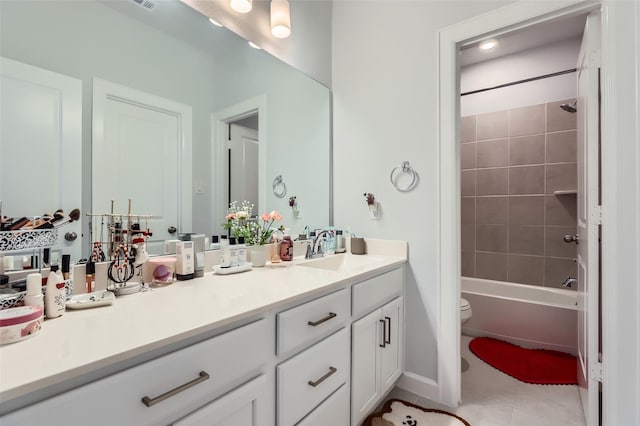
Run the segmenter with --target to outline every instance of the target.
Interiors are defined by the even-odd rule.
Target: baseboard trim
[[[439,388],[437,382],[431,379],[409,372],[404,372],[395,385],[404,390],[411,392],[424,398],[439,402]]]

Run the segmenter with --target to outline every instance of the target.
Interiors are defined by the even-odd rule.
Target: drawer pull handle
[[[385,318],[388,322],[388,329],[386,330],[388,334],[388,338],[385,337],[385,343],[387,344],[391,344],[391,318],[387,316],[385,316]]]
[[[141,400],[148,408],[162,401],[178,394],[185,390],[209,379],[210,378],[209,374],[204,371],[199,371],[199,377],[191,381],[177,387],[169,391],[154,398],[149,398],[148,396],[144,396]]]
[[[387,343],[386,338],[387,333],[386,330],[386,321],[382,319],[378,320],[382,323],[382,343],[378,345],[380,346],[378,347],[385,348]]]
[[[318,386],[320,384],[332,375],[337,372],[337,368],[329,366],[329,372],[328,372],[316,381],[308,381],[308,384],[314,387]]]
[[[308,325],[313,326],[315,326],[314,327],[323,323],[331,319],[336,317],[337,315],[336,313],[330,312],[327,316],[319,320],[315,321],[308,321]]]

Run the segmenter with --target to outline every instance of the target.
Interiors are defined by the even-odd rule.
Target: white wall
[[[406,370],[433,388],[437,379],[437,357],[436,334],[439,311],[437,234],[438,162],[437,118],[438,114],[438,31],[448,25],[499,7],[507,2],[467,1],[446,2],[374,1],[336,1],[333,6],[333,27],[332,31],[334,111],[334,214],[336,227],[350,226],[355,233],[369,237],[408,240],[410,249],[407,278],[406,335]],[[403,160],[408,160],[421,177],[418,186],[410,193],[399,193],[389,182],[389,172]],[[380,203],[381,215],[379,221],[368,220],[364,192],[373,192]]]
[[[579,37],[475,64],[462,68],[460,77],[461,93],[477,90],[524,79],[566,70],[576,68],[581,38]],[[461,115],[466,116],[515,108],[573,98],[576,96],[576,72],[470,95],[461,96]]]

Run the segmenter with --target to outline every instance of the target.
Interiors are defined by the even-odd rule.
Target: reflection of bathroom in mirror
[[[175,201],[177,217],[183,216],[182,223],[177,223],[178,232],[221,233],[229,195],[221,178],[229,167],[227,156],[221,155],[225,143],[216,129],[216,113],[258,97],[264,100],[264,120],[259,129],[262,156],[252,171],[259,178],[257,214],[272,210],[281,211],[285,224],[294,234],[306,226],[325,226],[329,224],[330,93],[327,88],[262,51],[251,49],[244,40],[225,29],[212,26],[205,17],[179,1],[157,1],[152,12],[131,1],[105,2],[104,1],[0,2],[0,56],[73,79],[81,86],[81,109],[67,113],[82,125],[80,163],[66,169],[60,151],[46,157],[55,159],[72,181],[80,183],[83,237],[72,244],[82,244],[82,256],[88,256],[90,225],[84,214],[111,198],[102,190],[92,190],[95,173],[118,174],[121,181],[119,195],[128,198],[127,186],[159,198],[167,195],[157,188],[162,176],[176,168],[181,152],[162,152],[148,145],[154,140],[146,134],[136,139],[140,145],[129,148],[140,159],[122,164],[103,165],[95,147],[95,131],[100,129],[92,113],[95,79],[188,106],[192,112],[190,126],[192,141],[191,175],[185,185],[192,202]],[[29,168],[30,182],[48,182],[28,190],[32,198],[44,198],[53,186],[63,192],[72,190],[60,183],[61,173],[48,173],[41,163]],[[294,218],[286,198],[279,198],[272,192],[271,183],[277,175],[283,175],[290,193],[296,195],[304,211],[303,219]],[[3,202],[3,214],[18,216],[43,213],[24,201]],[[3,133],[0,142],[3,159],[23,157],[25,149]],[[20,176],[7,177],[3,163],[1,200],[18,200],[15,196],[5,194],[6,188],[20,188]],[[152,214],[141,202],[134,201],[134,211]],[[126,213],[125,205],[116,208]],[[45,207],[51,211],[59,206]]]

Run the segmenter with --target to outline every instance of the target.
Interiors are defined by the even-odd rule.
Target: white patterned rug
[[[385,404],[382,412],[369,416],[363,424],[363,426],[471,426],[468,422],[460,417],[444,411],[423,408],[405,401],[399,400],[389,400]]]

